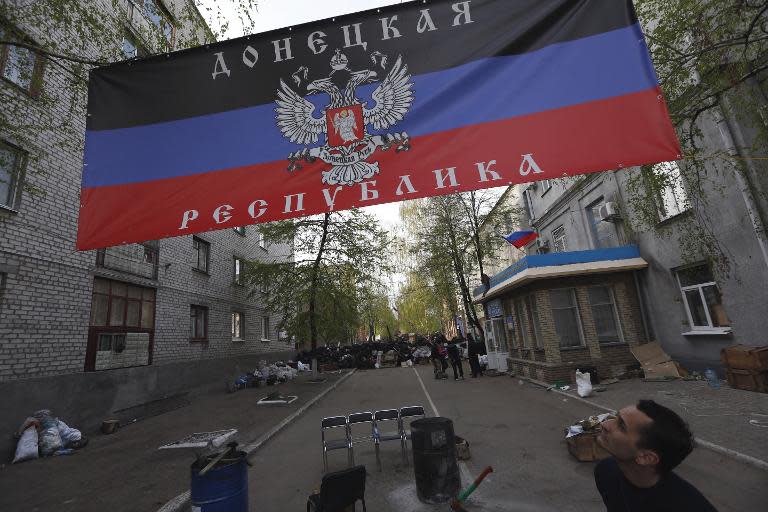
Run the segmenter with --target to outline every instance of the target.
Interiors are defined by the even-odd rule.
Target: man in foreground
[[[694,446],[693,436],[685,422],[673,411],[650,400],[640,400],[637,405],[624,408],[616,416],[603,422],[598,442],[613,456],[598,463],[594,472],[596,484],[608,512],[712,512],[716,510],[698,490],[672,471],[690,454]]]

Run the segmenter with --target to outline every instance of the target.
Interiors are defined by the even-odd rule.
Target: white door
[[[504,322],[503,318],[496,318],[491,321],[492,325],[493,337],[495,341],[495,347],[497,366],[498,371],[502,372],[506,372],[508,368],[507,359],[509,354],[506,333],[504,326]]]
[[[508,352],[506,334],[503,322],[503,318],[496,318],[485,322],[485,331],[486,347],[488,355],[488,368],[502,372],[506,372],[508,367],[507,360]]]

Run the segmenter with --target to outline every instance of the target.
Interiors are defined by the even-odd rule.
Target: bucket
[[[200,475],[200,471],[216,456],[215,454],[198,460],[191,465],[191,481],[190,485],[192,512],[248,512],[247,466],[246,453],[242,451],[237,451],[222,459],[204,475]]]

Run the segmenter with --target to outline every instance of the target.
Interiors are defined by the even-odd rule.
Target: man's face
[[[602,424],[602,431],[597,439],[601,445],[617,459],[621,461],[633,461],[642,465],[655,464],[658,460],[655,453],[639,448],[638,444],[643,428],[651,424],[652,420],[634,406],[624,408],[618,412],[616,417],[605,420]]]

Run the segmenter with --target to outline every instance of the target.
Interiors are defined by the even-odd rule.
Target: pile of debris
[[[313,359],[317,360],[322,371],[331,371],[354,368],[363,369],[375,369],[378,361],[379,367],[386,366],[400,366],[404,363],[409,364],[417,363],[421,360],[429,358],[430,350],[424,341],[416,345],[403,341],[396,341],[392,342],[377,342],[348,345],[335,345],[320,347],[313,350],[299,352],[296,360],[304,364],[310,364]]]
[[[260,360],[256,369],[240,375],[235,379],[234,383],[227,381],[227,391],[232,392],[243,389],[264,386],[270,386],[290,381],[294,379],[298,376],[299,371],[308,371],[309,367],[300,363],[278,361],[272,364],[268,365],[265,360]]]
[[[60,419],[54,416],[50,409],[38,410],[25,420],[15,435],[19,438],[13,463],[49,456],[69,455],[75,450],[82,448],[87,444],[88,440],[79,430],[70,427]]]

